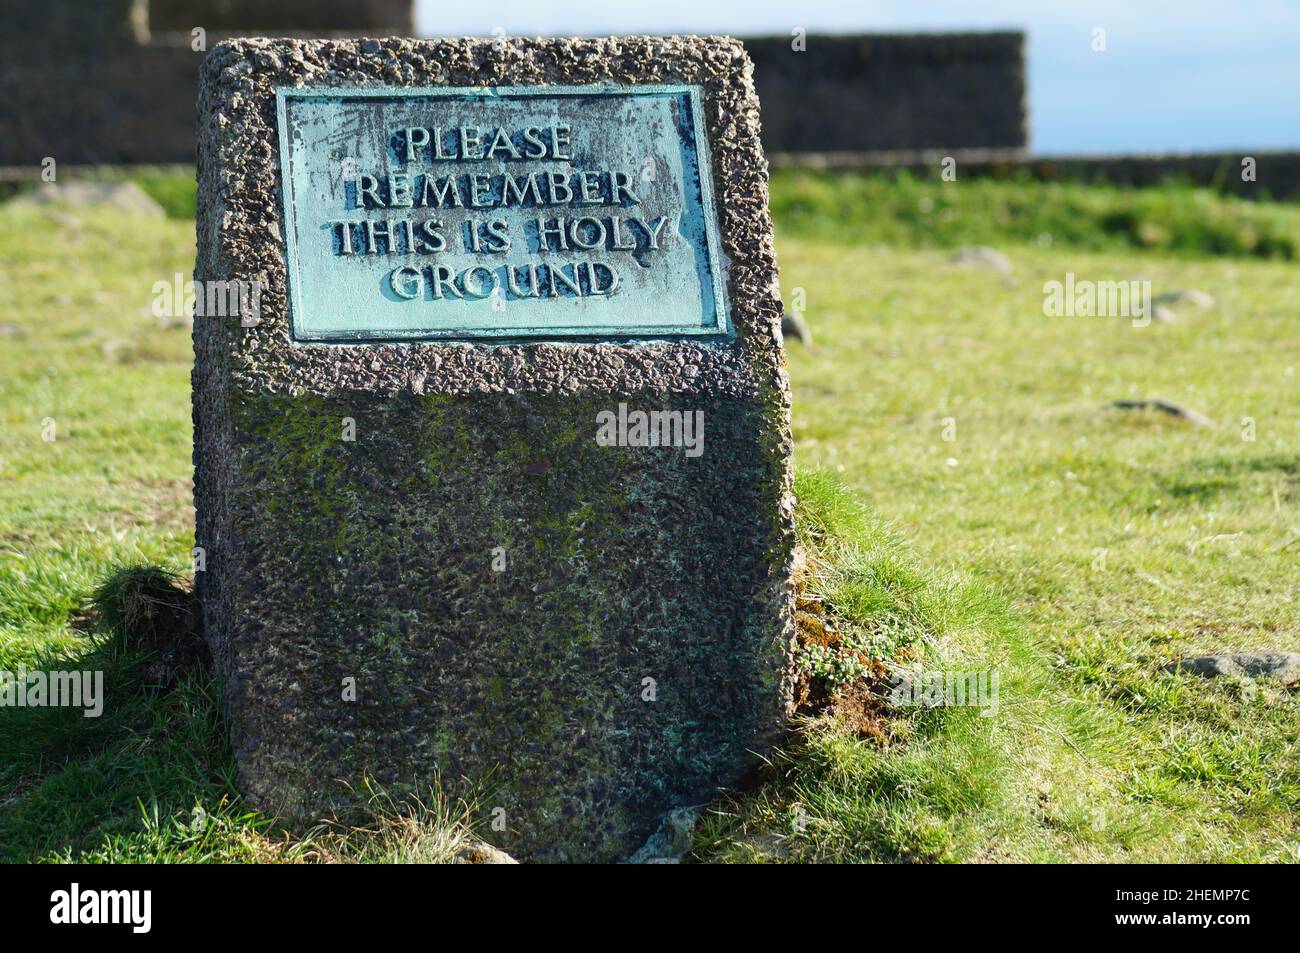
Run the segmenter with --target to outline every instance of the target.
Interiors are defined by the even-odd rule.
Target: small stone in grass
[[[62,206],[79,208],[94,207],[107,207],[125,213],[157,218],[165,217],[165,210],[136,183],[129,181],[76,181],[65,183],[49,183],[16,197],[9,202],[11,207],[35,206]]]
[[[1162,671],[1171,672],[1185,671],[1205,677],[1272,678],[1289,687],[1300,684],[1300,653],[1290,652],[1243,652],[1182,658],[1166,664]]]
[[[987,268],[995,271],[1003,275],[1011,275],[1012,265],[1005,255],[990,247],[981,245],[963,247],[957,250],[952,257],[953,262],[960,265]]]
[[[801,311],[796,310],[782,315],[781,326],[783,337],[795,337],[806,347],[812,347],[812,336],[811,331]]]
[[[516,860],[507,853],[481,841],[477,841],[469,844],[457,851],[452,861],[456,864],[519,864]]]
[[[699,808],[693,807],[676,808],[665,815],[659,828],[627,862],[633,864],[650,864],[679,863],[682,857],[690,850],[699,816]]]
[[[1162,293],[1154,297],[1153,301],[1156,305],[1187,303],[1199,308],[1207,309],[1215,306],[1215,299],[1210,295],[1195,289],[1186,289],[1167,292]]]
[[[1127,399],[1111,401],[1109,406],[1116,409],[1149,411],[1156,410],[1175,418],[1197,426],[1206,427],[1213,427],[1214,423],[1211,419],[1195,411],[1162,399],[1154,398],[1144,399]]]

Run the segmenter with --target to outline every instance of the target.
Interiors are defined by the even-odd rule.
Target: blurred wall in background
[[[412,0],[141,0],[148,11],[150,30],[188,33],[195,25],[229,34],[256,35],[279,32],[355,32],[370,35],[412,35]]]
[[[62,0],[58,3],[7,3],[0,28],[0,166],[37,166],[47,155],[70,165],[193,162],[197,70],[206,50],[227,35],[358,36],[411,35],[412,0]],[[791,36],[745,40],[756,65],[756,80],[763,111],[763,137],[769,152],[843,153],[972,149],[1023,150],[1026,140],[1023,34],[1015,33],[804,37],[805,50],[797,50]]]
[[[1023,34],[1015,32],[902,35],[806,36],[802,52],[790,35],[743,40],[755,64],[755,81],[761,104],[764,145],[768,152],[807,153],[997,150],[1023,151],[1028,143]]]
[[[207,50],[223,38],[236,35],[355,36],[411,34],[411,0],[61,0],[49,2],[6,2],[0,23],[0,166],[38,166],[46,156],[67,164],[193,163],[194,159],[198,68]],[[201,45],[193,33],[195,27],[203,30]]]

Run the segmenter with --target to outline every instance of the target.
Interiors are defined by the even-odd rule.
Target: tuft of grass
[[[102,712],[90,718],[82,707],[9,707],[0,712],[0,786],[10,793],[0,801],[0,861],[165,862],[183,859],[245,860],[281,849],[264,843],[261,830],[271,823],[242,810],[234,785],[234,771],[210,670],[205,666],[188,586],[174,573],[154,565],[138,564],[110,570],[88,600],[93,628],[34,652],[10,653],[5,668],[20,663],[30,671],[78,671],[102,685]],[[223,840],[222,831],[237,831],[240,837]],[[68,601],[78,606],[85,600],[70,593]]]
[[[89,614],[77,616],[81,623],[91,622],[91,631],[69,646],[52,644],[17,660],[29,672],[77,671],[102,686],[101,712],[88,717],[86,707],[7,707],[0,721],[0,754],[8,755],[8,771],[0,771],[0,778],[37,774],[68,762],[137,727],[142,720],[153,716],[150,692],[176,681],[201,653],[195,626],[191,593],[173,573],[156,566],[140,565],[112,570],[89,599]],[[159,660],[174,668],[165,679],[158,679]]]
[[[135,652],[156,652],[170,648],[180,639],[196,638],[196,614],[194,610],[192,588],[182,583],[178,575],[158,565],[142,564],[114,569],[93,593],[90,602],[99,630],[117,653],[124,654]]]
[[[461,852],[478,840],[474,833],[476,805],[467,800],[450,798],[436,783],[425,797],[408,796],[400,801],[378,787],[367,785],[364,821],[352,824],[337,819],[321,825],[308,834],[304,844],[309,860],[323,863],[436,864],[453,863]]]
[[[99,667],[104,674],[106,700],[101,718],[84,718],[76,708],[35,708],[7,711],[0,721],[0,785],[7,793],[0,805],[0,861],[116,862],[246,858],[247,846],[235,838],[216,848],[219,830],[247,829],[250,838],[260,829],[243,808],[234,784],[234,768],[210,672],[200,667],[167,692],[152,691],[140,680],[140,669],[92,654],[51,659],[62,669]],[[195,827],[197,817],[212,819],[213,828]],[[206,832],[201,838],[191,837],[197,829]],[[7,717],[22,710],[23,718]]]
[[[139,804],[139,825],[129,832],[110,832],[97,846],[78,852],[68,846],[43,858],[42,862],[88,864],[262,863],[305,863],[311,859],[310,846],[283,833],[275,836],[273,821],[254,812],[240,809],[237,802],[222,796],[210,810],[199,800],[188,810],[164,812],[158,801]]]
[[[968,858],[980,841],[976,832],[1003,801],[1000,741],[993,722],[970,709],[916,708],[895,710],[886,745],[864,742],[835,716],[803,720],[788,745],[773,756],[765,785],[714,805],[699,828],[694,859],[710,861],[857,862],[947,861]],[[802,469],[796,477],[797,524],[807,566],[803,576],[804,591],[820,598],[850,635],[845,642],[877,661],[906,657],[932,671],[1005,666],[993,655],[962,654],[954,640],[1005,648],[1011,617],[1006,605],[980,584],[922,567],[892,530],[828,472]]]
[[[833,475],[816,469],[799,471],[796,481],[799,537],[807,567],[802,579],[803,592],[829,606],[837,618],[852,631],[851,641],[872,658],[888,661],[905,654],[915,658],[940,654],[945,639],[953,633],[999,620],[1005,614],[997,599],[983,587],[955,575],[928,571],[909,555],[892,527],[875,515]]]

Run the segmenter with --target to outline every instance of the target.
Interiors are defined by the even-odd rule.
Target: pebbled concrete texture
[[[779,327],[781,311],[751,68],[739,41],[727,38],[635,37],[598,40],[238,40],[213,48],[200,81],[196,280],[261,280],[261,324],[243,329],[237,319],[196,318],[194,389],[197,538],[208,558],[198,582],[207,635],[219,665],[242,787],[254,805],[287,815],[316,816],[355,803],[368,777],[392,791],[420,793],[439,780],[453,794],[477,795],[485,836],[523,860],[610,860],[630,856],[668,812],[738,783],[785,723],[791,695],[793,505],[790,478],[789,392]],[[697,83],[702,89],[734,338],[707,342],[295,345],[289,336],[274,87]],[[594,415],[622,401],[635,409],[704,410],[705,453],[689,459],[679,449],[598,447]],[[343,679],[356,678],[357,701],[342,700]],[[495,807],[504,808],[507,831],[489,829]],[[491,569],[495,547],[505,548],[506,571]],[[340,438],[345,417],[355,422],[355,441]],[[647,678],[654,680],[656,700],[643,700]]]

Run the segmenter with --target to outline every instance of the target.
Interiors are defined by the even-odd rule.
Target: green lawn
[[[933,858],[1084,861],[1300,860],[1300,698],[1265,685],[1218,684],[1158,673],[1159,665],[1182,654],[1247,649],[1300,650],[1297,603],[1300,545],[1300,291],[1291,265],[1217,258],[1177,260],[1130,252],[1122,255],[1005,245],[1015,284],[994,273],[954,265],[947,251],[845,246],[803,237],[779,242],[784,293],[803,286],[816,350],[790,347],[798,463],[832,472],[904,534],[922,565],[979,579],[1008,602],[1013,622],[936,640],[943,667],[1002,670],[1002,705],[997,718],[963,717],[899,750],[882,753],[821,734],[793,766],[790,780],[746,801],[720,855],[747,856],[754,832],[780,829],[796,803],[809,815],[805,833],[781,845],[796,857]],[[1069,271],[1100,280],[1149,276],[1154,291],[1195,288],[1218,299],[1210,310],[1179,307],[1177,322],[1137,328],[1123,318],[1045,318],[1042,284]],[[1170,418],[1109,410],[1108,400],[1161,396],[1210,415],[1218,426],[1198,429]]]
[[[1300,287],[1287,260],[1300,245],[1300,208],[1246,203],[1176,186],[1143,192],[1019,183],[936,183],[783,173],[773,182],[783,294],[803,303],[816,347],[789,346],[803,538],[811,557],[807,585],[873,654],[910,656],[934,670],[998,672],[1001,702],[989,718],[972,708],[905,711],[890,719],[886,740],[863,740],[823,718],[798,732],[757,789],[714,804],[696,842],[698,860],[778,859],[1116,861],[1300,860],[1300,697],[1269,685],[1160,674],[1161,664],[1184,653],[1253,649],[1300,650],[1297,603],[1300,550]],[[153,284],[192,270],[193,222],[0,207],[0,669],[99,651],[85,631],[86,599],[116,565],[157,564],[185,572],[192,540],[188,328],[150,314]],[[164,696],[125,688],[102,720],[67,712],[0,710],[0,858],[260,860],[438,855],[458,811],[444,804],[367,842],[325,834],[287,839],[239,807],[208,677],[201,671]],[[1135,328],[1126,318],[1045,318],[1042,285],[1070,273],[1093,281],[1149,278],[1154,292],[1197,289],[1215,297],[1210,309],[1176,303],[1177,321]],[[1111,399],[1162,396],[1212,417],[1215,427],[1107,408]],[[1011,261],[1011,275],[953,262],[954,245],[992,243]],[[179,215],[188,208],[183,187],[158,176],[148,182]],[[411,847],[425,827],[437,849]]]

